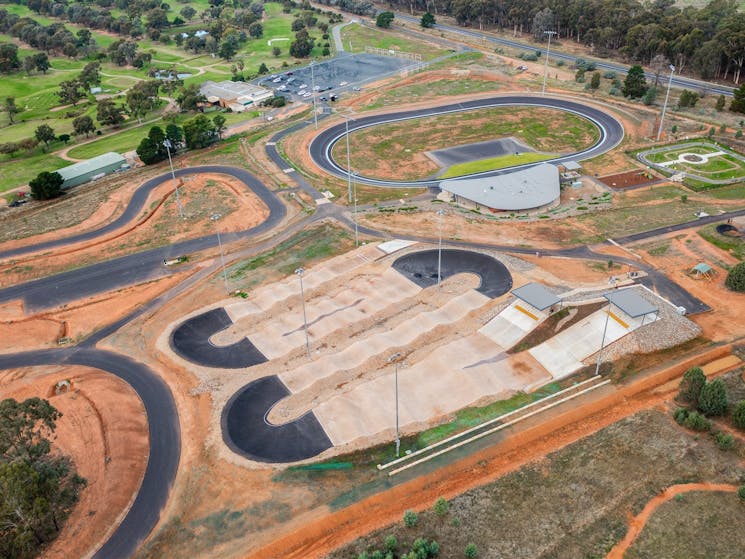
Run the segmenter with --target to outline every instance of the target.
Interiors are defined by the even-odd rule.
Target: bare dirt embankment
[[[3,397],[21,400],[32,397],[47,398],[63,415],[58,421],[52,448],[71,457],[79,474],[87,479],[87,486],[82,490],[79,501],[58,537],[43,554],[44,559],[66,559],[70,557],[84,557],[104,541],[110,532],[114,530],[128,509],[138,490],[146,467],[149,450],[149,436],[146,416],[140,399],[126,383],[107,373],[92,368],[76,367],[45,367],[0,371],[0,389]],[[57,394],[54,387],[61,380],[70,380],[71,388]]]

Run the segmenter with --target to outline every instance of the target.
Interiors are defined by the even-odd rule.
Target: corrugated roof
[[[581,166],[578,162],[574,161],[566,161],[561,164],[565,167],[566,170],[571,171],[576,171],[580,169],[581,169]]]
[[[529,168],[511,173],[489,177],[466,179],[447,180],[440,183],[440,189],[490,208],[504,210],[521,210],[539,207],[552,203],[560,197],[559,171],[554,165],[543,163]]]
[[[126,163],[126,159],[118,153],[111,152],[62,168],[57,171],[63,179],[68,180],[103,168],[115,164],[122,164]]]
[[[529,283],[513,290],[512,294],[537,309],[541,311],[554,305],[560,302],[559,298],[542,284],[538,283]]]
[[[221,99],[235,99],[245,96],[251,98],[268,94],[272,94],[272,90],[246,82],[236,82],[228,81],[216,82],[209,80],[204,82],[200,86],[200,92],[207,97],[217,97]]]
[[[637,318],[648,314],[657,312],[658,308],[639,295],[632,289],[624,289],[605,294],[605,298],[612,304],[629,316],[633,318]]]

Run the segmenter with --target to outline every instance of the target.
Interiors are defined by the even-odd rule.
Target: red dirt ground
[[[601,177],[598,178],[599,181],[614,189],[622,189],[637,186],[650,184],[651,182],[655,182],[660,179],[653,174],[642,170],[635,170],[622,173]],[[652,180],[647,176],[652,175]]]

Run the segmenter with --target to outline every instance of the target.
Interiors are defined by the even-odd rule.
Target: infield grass
[[[514,155],[507,155],[468,162],[456,164],[449,167],[446,172],[439,176],[441,178],[450,178],[482,172],[542,161],[556,157],[556,154],[546,154],[530,152]]]

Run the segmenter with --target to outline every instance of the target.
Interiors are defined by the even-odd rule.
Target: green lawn
[[[531,163],[550,159],[556,156],[555,154],[546,154],[530,152],[526,152],[518,155],[507,155],[462,163],[453,165],[446,170],[439,178],[448,178],[461,176],[481,172],[505,168],[523,164]]]
[[[5,156],[0,157],[0,168],[2,168],[0,175],[0,192],[4,192],[28,183],[32,179],[36,177],[41,171],[53,171],[71,164],[70,162],[49,154],[40,153],[29,157],[13,159],[11,160],[5,158]]]
[[[404,36],[394,31],[368,27],[357,24],[352,24],[343,28],[341,34],[343,44],[346,49],[352,52],[364,52],[366,47],[370,47],[403,52],[420,54],[423,60],[431,60],[447,53],[448,51],[435,45]]]

